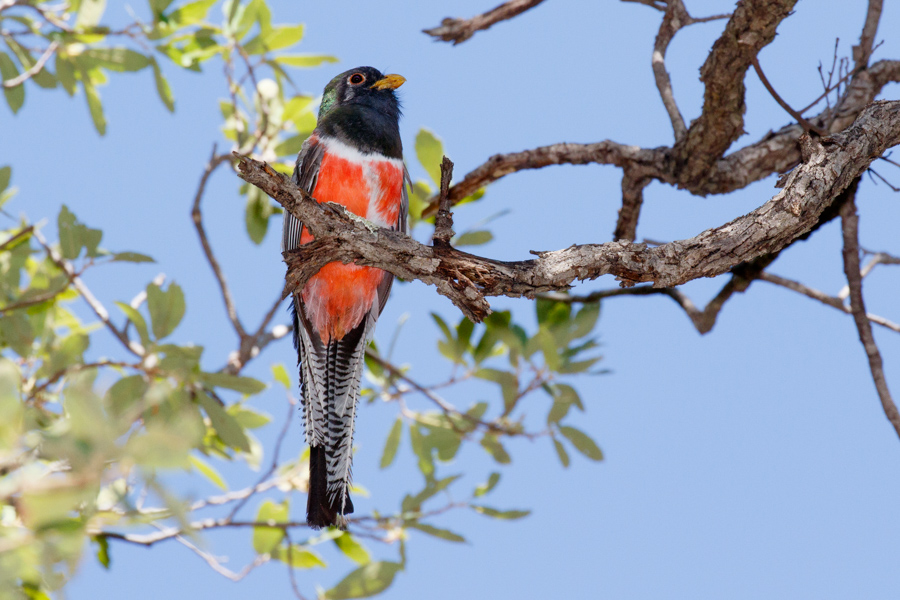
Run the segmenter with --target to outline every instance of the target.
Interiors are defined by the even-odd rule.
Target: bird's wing
[[[315,188],[324,152],[324,147],[314,135],[304,142],[298,155],[292,179],[296,185],[311,195]],[[290,213],[285,210],[283,223],[282,252],[297,248],[300,244],[300,239],[302,228],[302,223]]]
[[[327,388],[325,357],[327,353],[326,346],[308,320],[298,293],[294,293],[292,302],[293,330],[294,345],[298,353],[298,361],[300,368],[303,407],[307,442],[311,445],[321,446],[325,444],[327,437],[325,421]],[[319,144],[316,136],[312,136],[304,142],[298,156],[293,175],[293,181],[302,189],[311,194],[315,188],[324,152],[324,146]],[[299,247],[303,227],[301,222],[289,212],[284,211],[282,250],[287,251]]]
[[[390,229],[398,231],[408,234],[408,188],[412,186],[411,179],[405,165],[403,167],[403,178],[401,186],[401,204],[397,221]],[[385,276],[378,288],[378,311],[375,316],[377,318],[381,313],[389,296],[394,277],[391,273],[385,272]]]

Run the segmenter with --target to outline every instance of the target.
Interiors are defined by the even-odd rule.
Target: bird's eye
[[[349,82],[354,85],[358,85],[363,83],[365,81],[365,77],[359,73],[352,74],[349,79]]]

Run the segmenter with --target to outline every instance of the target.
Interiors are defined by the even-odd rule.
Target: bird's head
[[[395,118],[399,117],[400,111],[399,102],[394,91],[405,82],[405,78],[396,74],[384,75],[374,67],[364,67],[355,68],[342,73],[331,80],[325,88],[318,116],[320,120],[335,108],[352,105],[363,105]]]

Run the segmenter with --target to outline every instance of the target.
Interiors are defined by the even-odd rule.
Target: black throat
[[[374,153],[393,158],[402,158],[402,145],[398,126],[399,115],[389,115],[380,110],[360,104],[352,104],[337,107],[329,111],[317,125],[317,130],[323,134],[333,137],[365,153]]]

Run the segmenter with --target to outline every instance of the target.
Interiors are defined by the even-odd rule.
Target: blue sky
[[[489,501],[500,508],[532,508],[530,518],[510,523],[457,512],[436,523],[467,536],[467,545],[446,544],[413,533],[407,568],[385,598],[886,598],[895,597],[900,530],[895,508],[900,492],[900,442],[883,415],[850,317],[760,281],[727,304],[714,330],[702,338],[669,298],[617,298],[604,303],[598,330],[609,375],[576,380],[588,410],[572,422],[597,439],[607,458],[596,464],[576,455],[569,470],[561,469],[548,440],[510,442],[513,461]],[[414,178],[425,176],[411,154],[415,133],[424,126],[440,135],[460,177],[494,154],[563,141],[589,142],[607,139],[649,147],[672,144],[671,128],[653,83],[649,57],[661,14],[635,3],[554,0],[453,48],[419,33],[447,16],[470,16],[491,7],[491,2],[424,3],[270,0],[274,23],[306,23],[302,52],[335,54],[342,63],[296,73],[299,88],[316,95],[335,73],[363,64],[404,75],[402,133]],[[1,164],[11,163],[20,194],[8,209],[53,222],[63,202],[85,222],[104,231],[103,247],[152,253],[158,263],[143,267],[110,266],[87,281],[103,301],[128,300],[160,271],[185,286],[189,312],[175,339],[202,343],[208,367],[219,366],[236,343],[189,219],[190,202],[214,141],[220,141],[217,101],[226,91],[217,67],[202,75],[167,69],[178,104],[173,116],[156,100],[151,73],[115,76],[102,91],[109,126],[106,138],[96,136],[82,99],[31,89],[18,117],[0,110]],[[456,210],[457,232],[504,208],[512,212],[492,225],[496,240],[477,252],[501,259],[527,258],[527,252],[609,240],[620,201],[619,169],[597,166],[555,167],[512,175],[491,186],[484,201]],[[238,585],[225,580],[176,543],[149,550],[112,544],[113,569],[105,573],[89,555],[67,593],[72,600],[116,598],[205,598],[290,597],[283,565],[266,565]],[[844,56],[859,38],[866,2],[801,2],[759,59],[770,81],[793,106],[803,106],[821,93],[817,64],[830,64],[835,37]],[[207,225],[245,321],[255,323],[280,290],[283,270],[275,234],[254,248],[243,231],[243,205],[234,176],[222,170],[211,182],[204,205]],[[638,236],[662,241],[688,237],[753,209],[775,194],[772,177],[733,195],[698,198],[655,183],[648,188]],[[379,325],[378,340],[388,340],[402,314],[409,314],[394,355],[424,381],[438,381],[447,369],[436,357],[430,310],[458,320],[453,305],[420,283],[397,286]],[[354,477],[374,494],[362,506],[390,509],[420,478],[407,455],[386,472],[377,469],[383,442],[397,408],[379,403],[361,409]],[[783,254],[770,270],[832,294],[843,286],[839,225],[835,222]],[[680,31],[669,50],[668,67],[684,119],[696,118],[703,98],[698,71],[724,20]],[[897,253],[900,196],[865,178],[858,193],[863,247]],[[744,145],[791,121],[749,73]],[[865,283],[868,310],[896,320],[897,273],[882,266]],[[466,449],[443,473],[466,472],[466,485],[480,483],[495,466],[478,447]],[[232,556],[234,568],[250,557],[249,531],[210,536],[213,553]],[[900,57],[900,42],[888,35],[900,22],[897,4],[886,2],[875,59]],[[876,329],[895,397],[900,395],[900,337]],[[294,363],[289,342],[282,339],[257,360],[249,372],[266,379],[270,363]],[[351,565],[331,571],[298,573],[302,590],[331,586]],[[692,281],[683,290],[703,305],[725,281]],[[254,404],[281,420],[284,397],[270,390]],[[731,3],[687,1],[694,17],[721,12]],[[461,388],[447,397],[462,406],[491,392]],[[527,322],[533,313],[527,302],[497,299],[495,308],[513,307]],[[300,453],[303,438],[297,422],[284,454]],[[110,16],[125,20],[125,3],[110,2]],[[582,284],[581,291],[613,287],[612,279]],[[233,487],[242,483],[240,469],[224,470]],[[900,88],[892,84],[881,97],[897,99]],[[883,166],[879,170],[897,185],[900,175]],[[294,516],[301,516],[304,499],[296,494]],[[99,340],[92,352],[114,351]],[[273,425],[261,435],[269,442],[277,431]]]

